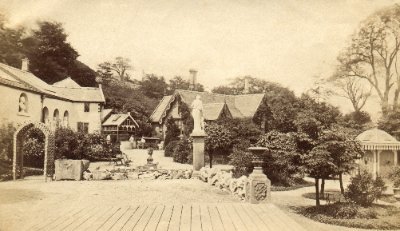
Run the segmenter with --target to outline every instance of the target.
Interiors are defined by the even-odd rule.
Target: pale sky
[[[321,0],[278,0],[274,1],[240,0],[235,1],[221,0],[196,1],[192,0],[136,0],[132,1],[78,0],[0,0],[0,9],[6,12],[12,25],[33,25],[36,20],[53,20],[63,23],[65,30],[69,35],[68,40],[80,55],[79,60],[94,68],[100,63],[121,56],[130,58],[135,69],[133,73],[134,78],[140,79],[143,71],[162,75],[169,79],[176,75],[187,77],[189,68],[198,69],[198,81],[209,89],[227,82],[237,76],[249,75],[271,81],[278,82],[300,94],[312,86],[314,76],[329,76],[333,71],[339,51],[347,44],[352,33],[358,28],[360,21],[378,9],[399,2],[391,0],[343,0],[339,1]],[[333,100],[345,111],[352,109],[342,100]],[[368,109],[373,111],[377,105],[371,104]]]

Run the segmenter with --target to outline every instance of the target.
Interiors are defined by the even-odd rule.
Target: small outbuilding
[[[126,141],[133,135],[135,131],[139,126],[132,116],[128,113],[129,114],[113,114],[111,115],[103,122],[102,127],[103,134],[107,135],[111,135],[110,136],[113,142],[118,141]]]
[[[355,138],[360,141],[365,154],[361,159],[359,163],[361,169],[365,169],[372,173],[373,177],[379,176],[386,177],[393,167],[399,165],[399,158],[400,142],[392,136],[386,132],[376,128],[375,128],[365,131]]]

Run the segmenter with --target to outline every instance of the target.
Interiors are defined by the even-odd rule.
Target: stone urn
[[[246,201],[255,204],[259,203],[263,201],[270,201],[271,197],[271,182],[263,172],[262,167],[263,162],[264,164],[264,155],[268,153],[270,149],[263,147],[251,147],[247,149],[253,154],[253,160],[252,162],[254,166],[253,172],[249,176],[248,180],[246,184]]]

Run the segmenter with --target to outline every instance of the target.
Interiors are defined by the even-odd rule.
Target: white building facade
[[[0,63],[0,96],[2,100],[0,102],[0,123],[5,124],[12,123],[16,127],[20,124],[27,121],[36,122],[42,122],[49,125],[53,130],[57,127],[61,126],[68,127],[75,131],[80,131],[88,133],[101,132],[101,115],[105,101],[101,87],[81,87],[69,77],[52,85],[46,83],[28,71],[19,69]]]

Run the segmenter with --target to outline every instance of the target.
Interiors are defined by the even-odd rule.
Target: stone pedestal
[[[268,201],[268,203],[271,199],[271,183],[267,176],[263,173],[261,168],[259,169],[254,169],[252,173],[249,176],[248,180],[246,184],[246,201],[251,203],[254,204],[260,203],[262,201]]]
[[[268,150],[268,148],[260,147],[252,147],[247,150],[252,152],[254,157],[253,161],[254,168],[252,173],[250,174],[245,188],[246,192],[246,201],[255,204],[259,203],[263,201],[271,201],[271,182],[263,172],[262,168],[263,160],[264,156]]]
[[[194,171],[198,171],[203,167],[205,166],[204,155],[205,139],[206,135],[204,131],[200,130],[201,131],[193,131],[193,134],[192,132],[191,136],[193,139],[193,169]]]

